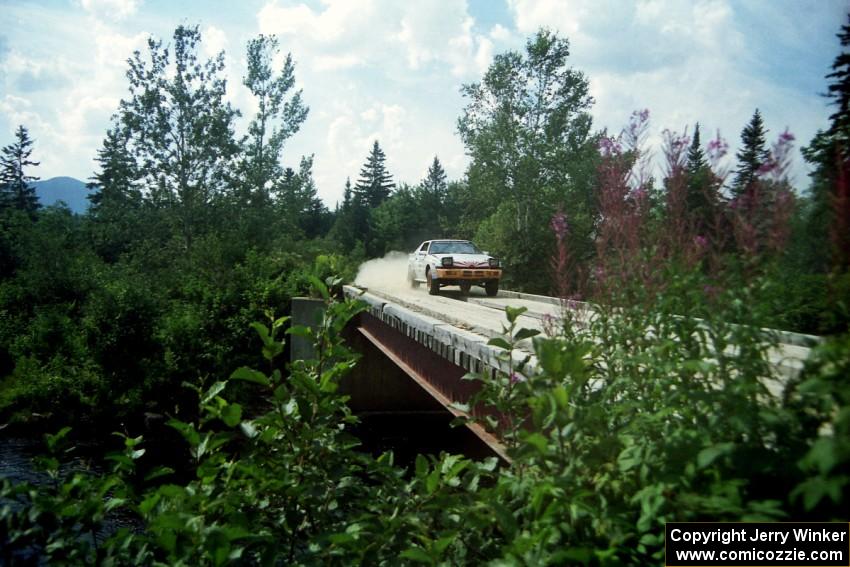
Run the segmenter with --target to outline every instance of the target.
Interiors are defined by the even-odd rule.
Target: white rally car
[[[412,287],[418,287],[421,282],[426,284],[429,294],[436,295],[442,286],[459,285],[464,294],[468,294],[472,285],[483,286],[488,296],[497,295],[502,274],[499,260],[478,249],[474,244],[466,240],[429,240],[422,243],[409,257],[407,278]]]

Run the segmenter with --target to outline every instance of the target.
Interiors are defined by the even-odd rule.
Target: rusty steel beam
[[[443,407],[455,417],[471,418],[470,415],[454,406],[454,402],[465,403],[478,391],[478,385],[475,381],[461,380],[467,371],[410,338],[393,329],[368,313],[362,313],[356,330]],[[505,463],[511,462],[502,443],[492,434],[485,430],[479,422],[466,421],[466,427],[474,434],[496,455]],[[473,411],[475,415],[485,412]]]

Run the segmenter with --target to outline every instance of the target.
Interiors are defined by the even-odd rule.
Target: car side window
[[[426,243],[423,243],[420,249],[420,252],[427,252],[429,242],[424,242]]]

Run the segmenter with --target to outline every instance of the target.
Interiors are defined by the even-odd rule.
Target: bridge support
[[[442,356],[433,350],[394,329],[370,313],[366,312],[359,315],[346,331],[349,344],[364,356],[355,371],[342,382],[341,389],[351,397],[350,404],[355,412],[367,415],[406,412],[411,416],[429,413],[433,416],[442,415],[446,424],[456,417],[466,417],[465,413],[453,406],[453,402],[465,402],[477,391],[477,382],[462,380],[467,370]],[[477,423],[470,423],[463,427],[455,428],[450,435],[456,438],[446,449],[460,445],[461,452],[476,458],[496,456],[505,462],[510,462],[500,441]]]

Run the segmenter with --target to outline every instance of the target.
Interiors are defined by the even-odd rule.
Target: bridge
[[[506,307],[523,307],[527,310],[517,319],[518,326],[541,331],[559,326],[562,315],[562,302],[557,298],[501,290],[496,298],[473,292],[468,296],[445,289],[438,296],[430,296],[424,291],[395,286],[365,288],[347,285],[344,289],[346,296],[364,301],[368,307],[348,326],[347,339],[364,357],[355,372],[342,386],[355,412],[368,415],[403,414],[467,416],[457,404],[464,404],[477,390],[479,382],[462,379],[468,373],[508,371],[507,362],[500,354],[502,350],[487,344],[490,338],[502,335]],[[816,337],[779,331],[780,344],[768,353],[775,375],[766,385],[775,394],[780,394],[785,381],[799,372]],[[467,423],[465,452],[478,456],[496,455],[505,462],[509,459],[501,442],[477,422]],[[512,356],[517,361],[531,355],[527,369],[532,372],[537,367],[530,340],[520,341]],[[580,304],[578,317],[590,316],[591,310],[586,304]]]

